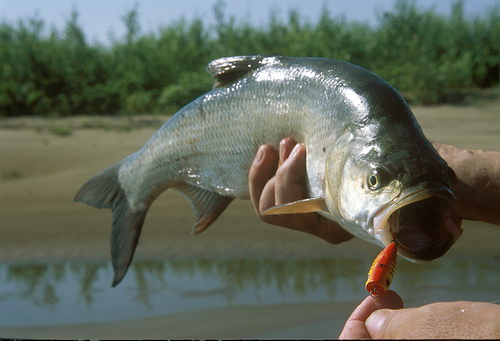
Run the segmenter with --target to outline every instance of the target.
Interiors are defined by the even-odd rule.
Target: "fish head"
[[[326,175],[325,201],[330,212],[335,212],[336,218],[347,231],[361,238],[384,247],[395,241],[398,245],[398,252],[407,259],[417,261],[428,261],[442,256],[458,238],[462,232],[460,226],[461,222],[456,213],[456,201],[451,187],[456,179],[453,171],[437,153],[429,142],[415,150],[414,145],[402,146],[388,150],[383,146],[363,141],[353,141],[355,145],[351,152],[344,155],[343,161],[339,162],[338,154],[329,161],[332,165]],[[330,175],[341,181],[329,181]]]

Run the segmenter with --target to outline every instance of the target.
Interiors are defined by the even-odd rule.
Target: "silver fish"
[[[78,192],[74,199],[98,208],[111,208],[113,213],[112,241],[111,249],[114,272],[113,287],[121,281],[131,263],[146,213],[154,200],[166,189],[173,188],[184,194],[190,201],[196,216],[194,231],[198,233],[207,228],[235,198],[249,199],[248,171],[259,146],[265,143],[276,147],[287,136],[305,144],[309,198],[269,209],[265,214],[277,214],[315,211],[338,223],[349,232],[367,241],[384,246],[396,239],[401,255],[413,260],[431,260],[444,254],[461,233],[460,220],[455,217],[453,192],[454,174],[426,138],[407,104],[395,89],[370,71],[349,63],[329,59],[274,56],[239,56],[217,59],[208,64],[207,71],[215,77],[214,88],[185,106],[164,124],[141,149],[90,179]]]

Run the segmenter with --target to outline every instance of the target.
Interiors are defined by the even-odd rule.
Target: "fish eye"
[[[375,190],[379,189],[383,186],[383,182],[386,180],[382,177],[384,172],[379,168],[374,168],[368,176],[367,180],[368,186],[371,190]]]

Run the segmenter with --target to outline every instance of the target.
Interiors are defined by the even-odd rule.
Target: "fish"
[[[372,297],[377,297],[385,295],[392,281],[394,275],[397,259],[397,243],[393,241],[379,253],[373,262],[368,273],[368,277],[366,282],[365,287]]]
[[[84,184],[75,196],[75,200],[97,208],[112,209],[111,254],[114,275],[112,287],[123,279],[132,260],[148,208],[160,194],[170,188],[179,191],[190,201],[195,217],[193,233],[200,233],[213,223],[234,199],[249,199],[248,172],[259,146],[266,144],[277,148],[282,139],[288,137],[306,146],[307,199],[271,208],[261,214],[281,214],[303,212],[316,212],[340,225],[353,235],[383,247],[397,240],[399,253],[410,260],[425,261],[441,257],[461,234],[460,221],[455,212],[456,202],[452,188],[456,180],[454,172],[439,155],[423,133],[407,103],[397,90],[374,73],[360,66],[343,61],[325,58],[252,55],[225,57],[210,62],[206,69],[214,78],[213,88],[186,105],[164,123],[139,150],[94,176]]]

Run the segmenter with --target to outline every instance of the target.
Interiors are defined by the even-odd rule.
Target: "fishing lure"
[[[391,283],[394,274],[397,258],[397,245],[394,241],[381,251],[372,264],[368,273],[368,278],[365,284],[365,287],[372,297],[376,297],[384,295],[387,291]]]

